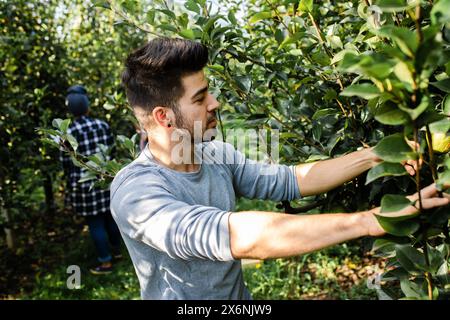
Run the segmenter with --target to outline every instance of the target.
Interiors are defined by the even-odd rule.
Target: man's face
[[[193,141],[195,133],[195,141],[210,141],[212,136],[216,136],[216,127],[217,123],[215,110],[219,107],[219,103],[213,95],[208,92],[208,83],[203,71],[198,72],[187,76],[182,77],[182,84],[184,88],[184,94],[179,101],[179,108],[180,114],[175,121],[178,128],[187,130],[191,136]],[[180,117],[183,119],[178,119]]]

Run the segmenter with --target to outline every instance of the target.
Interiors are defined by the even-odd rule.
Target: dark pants
[[[110,212],[106,213],[101,213],[96,215],[90,216],[86,216],[86,221],[89,227],[90,233],[97,251],[98,256],[98,260],[103,263],[104,262],[108,262],[112,260],[112,254],[119,254],[120,252],[121,237],[120,232]]]

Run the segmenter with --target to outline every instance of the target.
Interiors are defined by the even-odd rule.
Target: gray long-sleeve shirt
[[[121,170],[116,176],[111,186],[111,212],[119,227],[135,268],[140,283],[142,299],[252,299],[244,284],[240,260],[235,260],[231,253],[228,220],[230,213],[235,210],[236,196],[275,200],[290,200],[301,197],[293,166],[264,164],[246,159],[243,154],[236,150],[229,144],[217,141],[196,145],[196,156],[204,158],[198,172],[178,172],[156,163],[147,145],[138,158]]]

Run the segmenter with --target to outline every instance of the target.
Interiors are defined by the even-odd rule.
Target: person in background
[[[90,234],[94,243],[97,253],[99,264],[89,269],[92,274],[107,274],[112,272],[112,260],[122,258],[120,251],[121,239],[119,230],[111,215],[110,208],[110,191],[103,189],[92,187],[93,181],[79,182],[86,170],[74,165],[68,153],[61,150],[60,156],[67,185],[65,204],[70,203],[76,214],[84,217],[89,228]],[[114,150],[114,139],[109,126],[105,121],[88,117],[89,107],[89,102],[86,89],[79,84],[69,87],[66,98],[66,105],[74,118],[68,129],[67,133],[72,135],[78,142],[77,153],[86,156],[92,155],[101,151],[98,144],[102,144]]]

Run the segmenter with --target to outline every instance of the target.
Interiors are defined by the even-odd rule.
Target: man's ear
[[[164,127],[169,128],[173,126],[173,122],[174,116],[173,111],[169,108],[161,106],[156,106],[153,110],[152,112],[153,120],[156,125]]]

